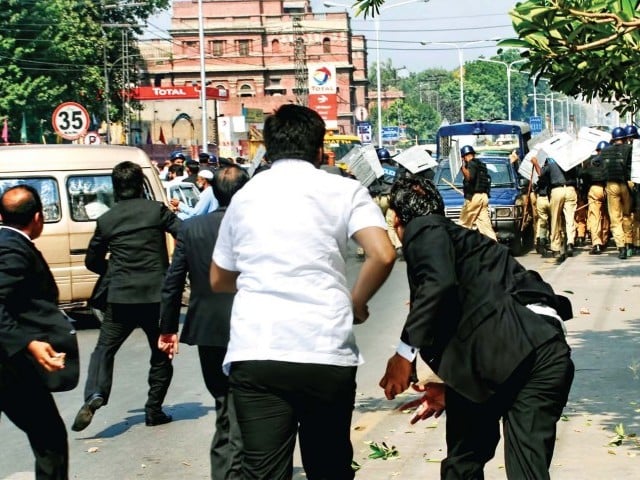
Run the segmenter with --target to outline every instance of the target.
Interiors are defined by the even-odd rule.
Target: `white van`
[[[31,145],[0,147],[0,193],[11,186],[19,184],[29,184],[38,190],[43,204],[45,223],[42,235],[36,241],[37,247],[41,250],[51,269],[59,289],[60,307],[64,309],[85,309],[98,276],[85,268],[84,261],[89,242],[96,225],[95,219],[115,204],[111,176],[113,167],[124,160],[141,165],[145,176],[145,194],[147,198],[167,203],[166,195],[157,172],[144,151],[135,147],[108,145],[84,145],[64,144],[60,145]]]

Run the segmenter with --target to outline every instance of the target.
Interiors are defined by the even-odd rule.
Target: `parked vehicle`
[[[450,155],[452,148],[459,148],[464,145],[473,145],[478,154],[478,158],[486,164],[491,180],[491,189],[489,195],[489,206],[493,227],[500,242],[507,244],[514,255],[522,255],[533,243],[533,231],[531,206],[527,200],[528,186],[527,180],[519,176],[517,172],[518,163],[512,163],[509,154],[515,149],[521,159],[528,151],[527,142],[531,137],[528,124],[521,122],[496,121],[498,122],[467,122],[440,127],[438,134],[438,150],[441,160],[437,168],[434,180],[444,200],[446,217],[458,222],[464,200],[462,192],[463,178],[461,171],[451,172]]]
[[[197,204],[199,198],[200,192],[196,185],[190,182],[179,182],[181,183],[168,184],[164,184],[166,193],[168,199],[175,198],[179,199],[182,202],[192,208]]]
[[[142,168],[145,176],[144,187],[146,197],[166,203],[166,195],[156,170],[145,153],[139,148],[109,145],[65,145],[32,145],[0,147],[0,193],[11,186],[19,184],[29,184],[38,190],[43,204],[45,223],[42,235],[36,241],[36,245],[42,252],[51,269],[59,289],[60,308],[68,310],[85,310],[97,278],[96,274],[86,269],[84,261],[90,239],[94,232],[97,218],[114,204],[114,198],[111,173],[114,166],[126,160],[139,164]]]

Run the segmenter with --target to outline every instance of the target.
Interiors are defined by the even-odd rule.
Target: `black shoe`
[[[543,255],[545,251],[545,244],[543,240],[544,239],[539,238],[536,240],[535,247],[535,251],[539,254]]]
[[[145,414],[145,426],[156,426],[166,424],[172,421],[172,416],[164,413],[161,409],[160,411],[147,411]]]
[[[104,398],[99,394],[93,394],[84,404],[79,410],[71,427],[73,431],[83,431],[91,422],[95,411],[104,404]]]
[[[621,247],[617,250],[619,250],[618,258],[621,259],[626,259],[627,257],[627,251],[626,247]]]
[[[394,250],[396,251],[397,258],[399,261],[403,261],[404,260],[402,247],[398,247]]]
[[[553,255],[556,264],[560,264],[563,263],[566,258],[566,256],[564,253],[558,252],[554,252]]]
[[[602,246],[598,244],[592,247],[589,253],[591,255],[598,255],[602,253]]]
[[[627,258],[632,257],[634,252],[634,249],[632,244],[625,244]]]
[[[574,253],[574,245],[570,243],[569,243],[566,248],[566,256],[569,257],[573,257]]]
[[[577,247],[581,247],[585,245],[585,237],[577,237],[576,240],[576,245]]]

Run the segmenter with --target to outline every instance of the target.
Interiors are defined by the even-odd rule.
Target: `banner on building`
[[[141,101],[144,100],[175,100],[196,99],[200,99],[200,88],[195,86],[186,86],[179,86],[157,87],[146,86],[136,87],[129,91],[133,99]],[[206,87],[206,99],[221,100],[227,100],[229,97],[227,90],[213,87]]]

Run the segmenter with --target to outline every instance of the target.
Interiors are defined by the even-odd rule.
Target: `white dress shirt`
[[[240,272],[231,318],[231,334],[224,366],[228,373],[230,362],[246,360],[271,360],[344,366],[354,366],[362,363],[353,332],[353,312],[350,291],[347,285],[345,260],[349,238],[356,232],[367,227],[386,228],[386,222],[367,190],[357,181],[324,172],[306,161],[282,159],[275,162],[270,169],[254,177],[234,197],[222,222],[212,260],[224,270]]]

